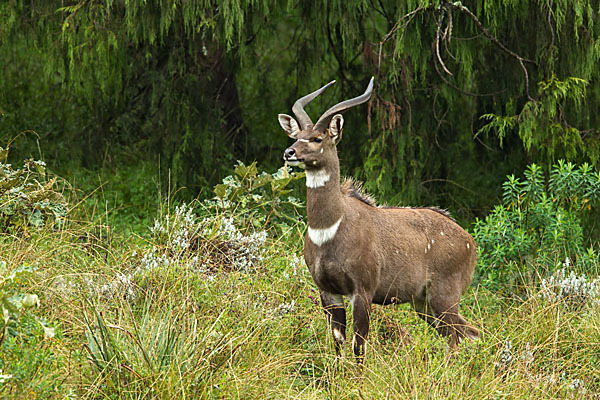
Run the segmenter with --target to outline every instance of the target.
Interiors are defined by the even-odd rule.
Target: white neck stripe
[[[308,235],[310,239],[315,245],[320,246],[332,240],[335,236],[343,217],[342,215],[333,225],[327,228],[320,228],[322,229],[312,228],[309,225],[308,231]]]
[[[331,176],[323,169],[315,171],[306,170],[306,184],[308,188],[318,188],[324,186],[329,180]]]

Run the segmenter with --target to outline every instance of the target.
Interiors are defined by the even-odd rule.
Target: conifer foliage
[[[101,0],[10,0],[0,5],[0,62],[8,73],[0,93],[2,135],[13,135],[25,129],[35,129],[57,159],[65,158],[63,146],[75,151],[82,164],[92,166],[130,150],[160,161],[164,170],[170,169],[175,185],[197,188],[218,182],[238,159],[280,165],[280,151],[288,143],[277,127],[275,114],[288,111],[295,99],[334,78],[339,83],[308,107],[313,118],[337,101],[356,95],[373,74],[376,78],[376,93],[368,105],[347,115],[345,139],[340,146],[346,172],[366,181],[366,188],[390,202],[433,203],[463,211],[489,207],[496,199],[504,175],[521,170],[531,161],[547,165],[560,158],[596,166],[600,163],[598,102],[600,7],[596,1],[474,1],[454,2],[435,0],[333,0],[317,5],[311,2],[238,0],[217,1]]]

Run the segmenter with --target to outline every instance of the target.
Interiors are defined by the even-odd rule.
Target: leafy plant
[[[18,285],[19,280],[23,280],[24,276],[32,272],[34,268],[24,265],[7,272],[7,265],[5,261],[0,261],[0,301],[3,317],[0,323],[0,345],[2,344],[7,335],[16,335],[16,328],[21,312],[35,306],[39,305],[38,295],[19,292]]]
[[[0,232],[16,231],[20,232],[28,230],[30,226],[38,228],[43,226],[62,223],[67,212],[67,204],[63,196],[56,189],[57,178],[48,178],[45,162],[31,159],[25,161],[22,169],[14,169],[11,164],[6,164],[7,149],[0,148]]]
[[[596,140],[589,138],[585,139],[587,135],[569,124],[565,115],[565,109],[571,108],[579,112],[586,97],[586,88],[590,82],[576,77],[569,77],[562,81],[551,75],[551,77],[538,83],[539,98],[535,99],[529,99],[517,115],[505,116],[490,114],[484,114],[481,118],[489,122],[480,129],[478,133],[488,133],[492,130],[496,131],[501,144],[510,131],[517,130],[526,151],[538,151],[545,160],[552,160],[557,156],[562,156],[572,160],[579,154],[585,154],[592,162],[597,163],[599,155]],[[510,99],[506,109],[514,109],[514,99]]]
[[[217,197],[205,203],[213,212],[227,215],[235,218],[241,227],[249,228],[250,227],[263,229],[268,231],[273,229],[275,234],[280,235],[288,231],[297,224],[300,215],[299,210],[305,206],[300,200],[290,195],[292,183],[304,177],[304,173],[292,172],[288,166],[280,167],[273,175],[264,171],[259,173],[255,162],[247,166],[240,161],[234,170],[234,174],[225,178],[222,183],[215,186],[214,191]]]
[[[485,284],[495,288],[515,285],[553,273],[565,258],[569,258],[582,268],[590,269],[596,261],[592,255],[596,253],[592,247],[587,249],[582,221],[600,199],[600,174],[585,163],[577,169],[573,164],[560,161],[552,168],[548,181],[546,181],[542,168],[535,164],[531,164],[524,173],[526,179],[522,180],[511,175],[503,185],[503,204],[496,206],[484,220],[477,219],[473,233],[479,248],[479,279]]]
[[[168,309],[158,315],[153,315],[151,304],[146,304],[139,315],[125,305],[125,309],[127,313],[126,322],[122,321],[118,325],[107,322],[105,316],[92,306],[93,319],[88,316],[88,308],[84,314],[87,341],[85,345],[90,363],[103,378],[103,382],[109,390],[118,392],[126,386],[147,393],[154,392],[156,383],[176,374],[186,374],[188,368],[192,367],[197,357],[202,339],[198,331],[192,331],[185,335],[181,333],[184,326],[181,315],[177,315],[172,309]]]
[[[60,361],[60,356],[56,355],[53,349],[45,344],[46,340],[55,338],[55,329],[48,324],[44,318],[35,315],[33,309],[40,305],[39,297],[35,294],[23,292],[22,286],[26,283],[28,277],[35,269],[25,264],[8,271],[6,262],[0,260],[0,303],[2,311],[2,317],[0,321],[0,397],[4,398],[13,390],[21,394],[27,387],[30,399],[39,393],[54,392],[58,382],[51,379],[39,381],[33,378],[38,374],[42,373],[50,376],[56,374],[55,363]]]

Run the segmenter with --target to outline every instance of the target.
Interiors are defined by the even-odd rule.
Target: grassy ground
[[[374,306],[368,354],[363,369],[358,369],[348,348],[346,357],[337,360],[314,285],[300,257],[302,244],[299,233],[291,233],[280,238],[239,233],[223,215],[207,214],[197,207],[192,215],[186,209],[159,216],[159,223],[137,234],[109,227],[106,218],[80,215],[59,230],[34,231],[27,235],[0,235],[0,261],[5,261],[7,272],[25,264],[36,269],[1,288],[9,293],[32,293],[38,295],[41,306],[20,312],[18,321],[12,324],[0,347],[0,397],[20,399],[58,398],[137,399],[257,398],[268,399],[371,399],[600,398],[600,315],[597,302],[579,306],[545,301],[532,286],[526,299],[508,299],[480,288],[471,288],[461,302],[463,315],[482,329],[482,340],[463,344],[457,354],[448,354],[445,343],[406,306]]]

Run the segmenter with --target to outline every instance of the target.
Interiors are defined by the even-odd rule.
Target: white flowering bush
[[[162,219],[156,219],[154,225],[151,229],[152,237],[152,247],[143,253],[134,275],[147,271],[151,272],[161,268],[184,268],[193,270],[200,273],[210,273],[235,270],[247,272],[256,268],[260,265],[264,257],[264,246],[267,239],[267,233],[263,230],[246,234],[239,229],[233,218],[223,216],[199,218],[193,211],[193,207],[184,203],[176,208],[173,215],[168,214]]]
[[[515,366],[517,362],[522,366],[529,368],[533,366],[535,359],[533,350],[529,341],[526,342],[525,346],[513,346],[513,341],[509,339],[502,342],[496,356],[496,360],[494,364],[500,371],[506,371]]]
[[[585,274],[578,275],[572,270],[566,273],[571,261],[567,258],[563,265],[564,267],[547,279],[543,279],[541,283],[541,296],[545,301],[553,303],[563,303],[571,307],[579,308],[591,301],[599,302],[600,296],[600,278],[588,279]]]
[[[102,284],[98,284],[90,278],[86,279],[85,282],[88,295],[92,298],[99,297],[106,299],[109,299],[117,297],[122,298],[127,301],[134,301],[136,297],[133,279],[133,274],[125,274],[118,272],[115,278],[109,280]]]
[[[306,267],[304,259],[302,255],[293,254],[288,268],[284,271],[283,275],[287,280],[291,277],[298,280],[301,284],[305,280],[303,279],[304,275],[309,269]]]

